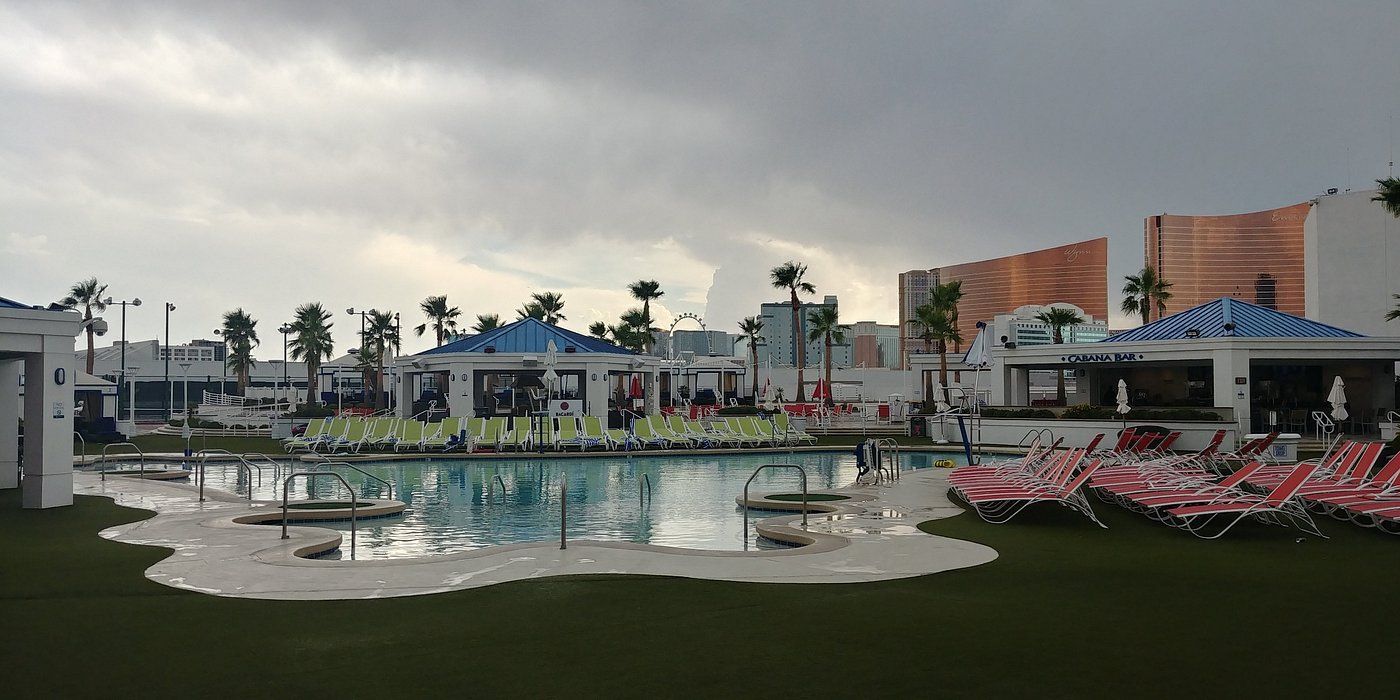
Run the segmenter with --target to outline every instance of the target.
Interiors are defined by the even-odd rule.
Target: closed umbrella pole
[[[1350,416],[1345,406],[1347,401],[1343,379],[1339,376],[1335,376],[1333,384],[1327,399],[1332,408],[1330,416],[1336,421],[1340,422],[1344,421]]]

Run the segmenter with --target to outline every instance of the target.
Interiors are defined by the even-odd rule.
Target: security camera
[[[101,318],[95,318],[80,324],[80,330],[90,327],[96,336],[101,336],[105,335],[109,328],[108,322]]]

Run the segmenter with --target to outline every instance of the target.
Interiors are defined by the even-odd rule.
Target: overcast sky
[[[1141,264],[1142,218],[1155,213],[1235,213],[1298,203],[1330,187],[1364,188],[1386,173],[1400,109],[1400,2],[958,3],[387,3],[26,3],[0,1],[0,295],[32,303],[52,302],[76,279],[97,274],[116,296],[146,301],[127,318],[130,339],[154,339],[162,327],[161,301],[173,301],[172,338],[209,337],[222,311],[241,305],[261,321],[265,356],[276,355],[275,329],[299,302],[320,301],[337,311],[337,331],[359,327],[345,307],[398,309],[415,326],[419,299],[443,292],[468,315],[495,312],[508,319],[531,291],[562,291],[570,328],[613,319],[630,304],[623,286],[638,278],[656,278],[667,292],[657,315],[694,311],[721,330],[780,295],[768,287],[765,270],[792,257],[807,262],[820,294],[839,294],[843,320],[896,321],[896,273],[1102,236],[1110,237],[1112,285]]]

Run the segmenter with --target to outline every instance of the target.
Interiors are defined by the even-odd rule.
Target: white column
[[[585,392],[588,415],[598,417],[606,421],[610,389],[608,380],[609,374],[606,366],[588,365],[585,374],[586,388]]]
[[[24,407],[25,429],[25,478],[22,484],[22,507],[27,508],[46,508],[73,505],[73,424],[72,407],[75,356],[69,351],[30,354],[25,357],[26,382]],[[65,382],[60,386],[56,380],[57,370],[62,370]]]
[[[0,489],[19,488],[18,437],[18,421],[20,412],[19,380],[22,361],[18,360],[0,361]]]
[[[1212,352],[1214,404],[1218,407],[1227,407],[1233,409],[1238,432],[1241,438],[1250,432],[1251,421],[1250,402],[1250,373],[1248,352],[1233,350],[1219,350]],[[1236,378],[1242,378],[1243,384],[1236,384]]]

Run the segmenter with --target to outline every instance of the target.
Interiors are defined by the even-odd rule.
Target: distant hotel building
[[[1145,264],[1153,267],[1172,285],[1167,314],[1194,307],[1223,296],[1241,298],[1269,308],[1300,316],[1305,315],[1304,225],[1312,205],[1306,202],[1272,210],[1224,216],[1188,216],[1163,214],[1145,219]],[[1163,315],[1154,307],[1151,318],[1159,318]]]
[[[1053,344],[1053,332],[1049,325],[1037,319],[1037,315],[1052,308],[1067,308],[1076,312],[1084,319],[1083,323],[1072,325],[1062,329],[1063,342],[1068,343],[1098,342],[1110,335],[1106,319],[1096,318],[1072,304],[1055,303],[1048,305],[1029,305],[1020,307],[1007,314],[998,314],[987,325],[988,338],[999,345],[1009,342],[1022,346]]]
[[[959,329],[966,343],[974,339],[977,321],[991,322],[998,314],[1007,314],[1020,307],[1061,302],[1076,306],[1092,317],[1103,319],[1108,316],[1107,266],[1108,242],[1107,237],[988,260],[906,272],[899,275],[899,325],[901,341],[899,355],[906,364],[909,352],[922,352],[922,342],[917,339],[917,331],[909,323],[918,307],[928,301],[930,290],[938,284],[958,280],[962,282],[963,300],[959,306]]]
[[[1167,304],[1168,315],[1226,296],[1373,336],[1400,336],[1400,323],[1385,323],[1384,316],[1393,306],[1392,294],[1400,293],[1400,277],[1393,272],[1400,268],[1400,223],[1373,200],[1374,190],[1321,196],[1307,202],[1259,212],[1218,216],[1185,216],[1164,214],[1145,218],[1145,263],[1158,269],[1163,278],[1172,283],[1173,298]],[[1161,317],[1153,308],[1153,318]]]
[[[899,369],[902,359],[899,352],[901,334],[898,326],[878,323],[874,321],[860,321],[851,325],[846,335],[854,350],[853,359],[854,365],[866,368],[880,368]]]
[[[771,362],[774,367],[792,367],[796,365],[796,347],[792,333],[792,308],[790,302],[767,302],[761,305],[759,318],[763,324],[761,335],[765,342],[758,347],[758,360],[760,364]],[[827,295],[821,303],[802,303],[799,324],[801,336],[806,345],[806,367],[816,367],[821,361],[824,345],[821,340],[806,341],[809,329],[808,316],[819,308],[837,308],[837,296]],[[852,334],[848,332],[845,345],[832,346],[832,362],[834,366],[852,367]]]

